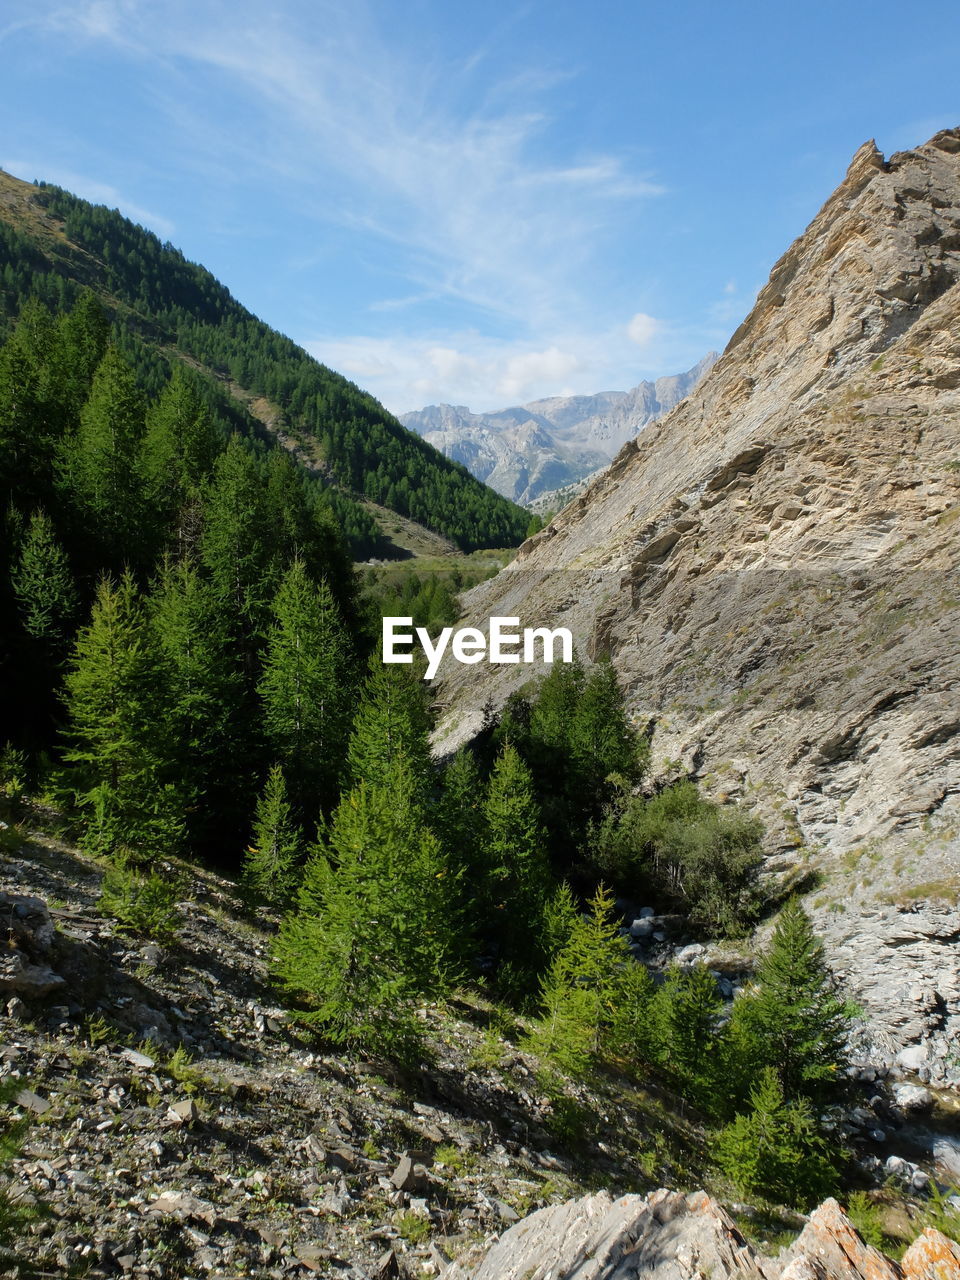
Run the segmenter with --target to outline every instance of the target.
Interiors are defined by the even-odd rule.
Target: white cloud
[[[497,383],[497,388],[506,398],[523,400],[531,397],[527,394],[531,387],[556,387],[571,375],[580,371],[583,364],[581,357],[570,351],[562,351],[555,345],[545,350],[528,352],[510,357],[506,361],[505,370]]]
[[[320,360],[358,382],[397,414],[435,403],[457,403],[478,411],[489,411],[554,395],[593,394],[602,390],[627,390],[644,378],[683,371],[703,355],[711,343],[698,335],[670,335],[670,342],[654,350],[646,367],[638,368],[635,344],[627,337],[627,325],[604,331],[565,331],[546,345],[490,338],[472,330],[446,335],[443,341],[415,336],[375,337],[361,336],[317,338],[302,344]]]
[[[646,347],[660,331],[660,323],[653,317],[642,312],[637,312],[632,318],[627,327],[627,332],[630,339],[640,347]]]

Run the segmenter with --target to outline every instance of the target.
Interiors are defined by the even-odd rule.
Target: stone
[[[893,1101],[900,1110],[906,1113],[923,1113],[932,1109],[935,1101],[934,1096],[928,1089],[912,1085],[898,1084],[893,1087],[892,1092]]]
[[[51,1109],[51,1103],[30,1089],[23,1089],[16,1094],[15,1100],[17,1104],[37,1115],[43,1115]]]
[[[960,1275],[960,1244],[951,1240],[936,1229],[926,1228],[918,1238],[908,1247],[901,1261],[901,1267],[905,1280],[956,1280]]]
[[[187,1124],[192,1123],[199,1119],[200,1113],[196,1103],[192,1098],[180,1100],[171,1104],[168,1109],[168,1117],[178,1123]]]
[[[0,994],[15,994],[26,999],[40,999],[65,986],[65,979],[48,965],[30,963],[20,951],[14,951],[0,955]]]
[[[390,1178],[392,1185],[399,1191],[411,1192],[424,1189],[430,1186],[428,1172],[421,1164],[415,1163],[410,1156],[404,1155],[400,1159],[396,1168]]]
[[[141,1068],[153,1068],[156,1064],[153,1058],[136,1050],[130,1049],[122,1049],[119,1055],[132,1065]]]

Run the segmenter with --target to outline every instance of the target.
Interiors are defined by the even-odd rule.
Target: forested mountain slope
[[[300,445],[301,456],[334,481],[344,494],[371,499],[450,538],[463,549],[515,545],[525,533],[530,518],[398,423],[378,402],[252,315],[205,269],[187,261],[180,252],[114,211],[93,205],[55,187],[30,185],[0,172],[0,314],[12,321],[28,298],[37,298],[56,310],[73,302],[84,286],[94,290],[119,329],[124,351],[136,366],[143,387],[156,393],[168,377],[171,360],[184,360],[211,374],[219,385],[212,391],[239,420],[259,419]],[[364,510],[339,498],[341,520],[364,553],[377,543],[376,526]]]

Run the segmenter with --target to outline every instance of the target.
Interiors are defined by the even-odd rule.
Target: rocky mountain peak
[[[499,492],[525,505],[552,503],[555,490],[577,485],[607,465],[623,444],[676,405],[696,385],[717,359],[717,352],[710,352],[687,372],[642,382],[628,391],[552,397],[487,413],[472,413],[466,406],[432,405],[401,417],[403,423]]]

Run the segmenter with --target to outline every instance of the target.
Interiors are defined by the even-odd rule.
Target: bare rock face
[[[459,1263],[445,1272],[445,1280],[560,1280],[576,1276],[577,1280],[622,1280],[641,1275],[663,1280],[690,1280],[698,1274],[716,1277],[741,1276],[748,1280],[764,1280],[758,1259],[726,1213],[713,1199],[701,1192],[688,1196],[661,1189],[648,1196],[626,1195],[615,1201],[606,1192],[537,1211],[506,1232],[477,1266]]]
[[[929,1228],[907,1249],[901,1263],[904,1276],[911,1280],[949,1280],[960,1275],[960,1246],[935,1229]]]
[[[466,596],[468,619],[483,627],[490,615],[518,616],[522,626],[568,626],[586,656],[612,658],[637,724],[651,729],[655,778],[694,776],[713,798],[751,804],[767,824],[771,871],[826,874],[825,892],[808,900],[841,949],[853,996],[878,1017],[889,1060],[927,1038],[955,1034],[960,874],[960,135],[948,129],[918,148],[884,159],[871,142],[859,148],[841,185],[780,261],[718,363],[686,400],[628,444],[592,486],[523,547],[512,566]],[[497,708],[532,675],[529,666],[460,665],[450,660],[441,669],[437,750],[445,754],[478,731],[485,706]],[[904,1018],[900,988],[936,987],[941,972],[948,989]],[[905,925],[916,935],[895,963],[889,937]]]
[[[835,1200],[830,1198],[815,1210],[797,1240],[783,1256],[772,1264],[771,1274],[780,1266],[779,1280],[901,1280],[903,1273],[898,1265],[872,1246],[865,1243]]]
[[[702,1191],[687,1196],[662,1189],[647,1196],[627,1195],[615,1201],[605,1192],[539,1210],[508,1230],[484,1256],[460,1260],[444,1272],[444,1280],[628,1280],[641,1276],[649,1280],[839,1280],[960,1280],[960,1247],[939,1232],[928,1228],[906,1253],[901,1266],[864,1242],[835,1200],[829,1199],[814,1212],[795,1243],[775,1260],[758,1255],[720,1205]]]

